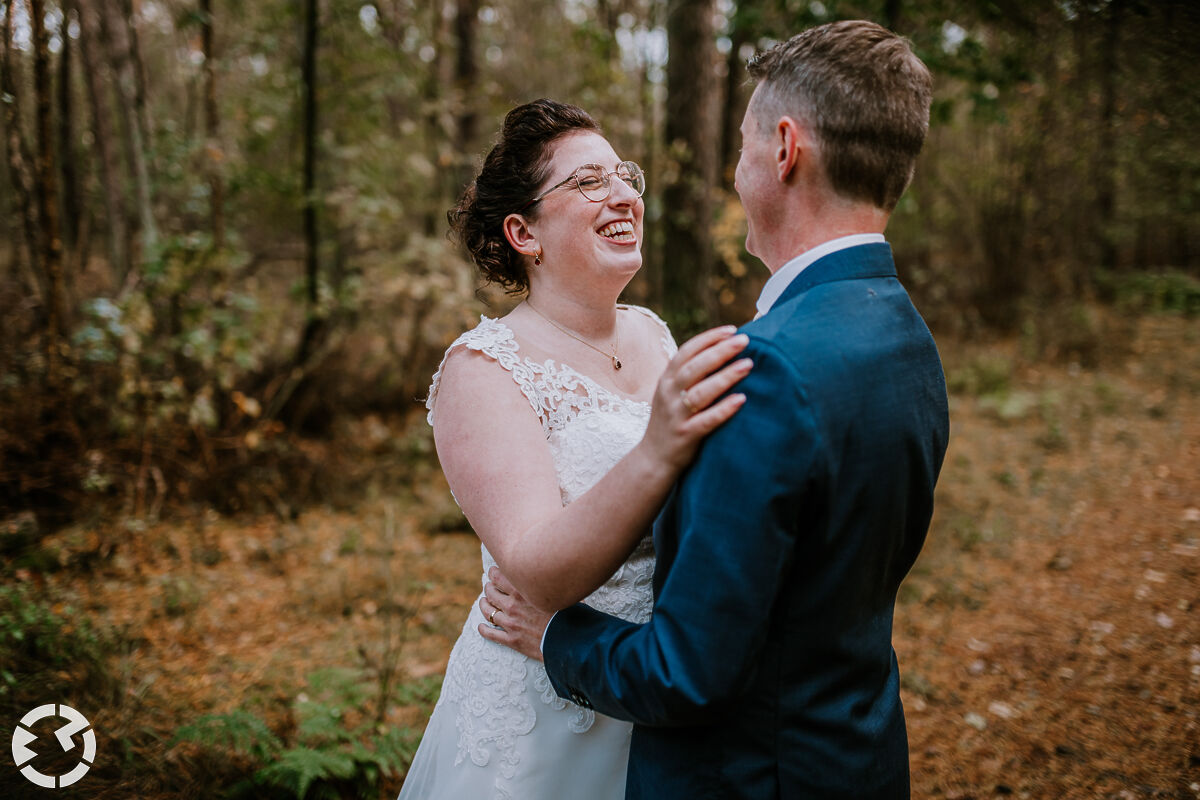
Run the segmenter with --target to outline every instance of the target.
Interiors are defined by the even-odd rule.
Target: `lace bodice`
[[[446,357],[460,346],[478,351],[493,359],[510,374],[538,417],[548,441],[557,472],[564,505],[586,492],[640,440],[649,418],[649,403],[625,398],[601,386],[572,368],[549,360],[540,363],[521,356],[512,331],[501,321],[483,316],[477,327],[461,335],[446,351]],[[674,355],[676,346],[664,322],[649,310],[632,306],[620,306],[629,311],[644,314],[654,320],[661,329],[661,343],[668,358]],[[426,405],[431,426],[445,358],[434,376]]]
[[[641,439],[650,416],[650,404],[622,397],[568,366],[551,360],[537,362],[522,355],[513,333],[503,322],[484,316],[477,327],[461,335],[446,351],[447,356],[462,346],[484,354],[509,373],[541,422],[556,470],[562,502],[568,504],[586,492]],[[595,713],[557,698],[541,664],[483,639],[475,629],[484,619],[475,605],[450,660],[439,704],[450,701],[458,703],[459,761],[466,757],[482,767],[495,755],[500,759],[501,774],[510,778],[515,768],[515,737],[531,731],[537,713],[526,695],[533,693],[552,709],[569,711],[568,729],[579,734],[591,727]],[[635,622],[648,621],[652,604],[653,544],[648,535],[615,574],[583,602],[599,610]],[[640,313],[657,321],[665,355],[673,356],[677,348],[664,323],[654,313],[640,307],[622,306],[623,313]],[[428,421],[433,424],[442,367],[438,367],[427,399]],[[483,581],[495,562],[485,546],[481,546]]]

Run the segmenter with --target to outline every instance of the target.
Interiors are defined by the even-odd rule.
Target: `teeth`
[[[633,224],[628,221],[621,221],[612,223],[597,232],[602,236],[625,241],[633,240]]]

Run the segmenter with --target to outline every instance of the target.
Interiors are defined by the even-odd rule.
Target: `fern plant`
[[[377,796],[383,777],[401,774],[411,761],[420,735],[410,729],[376,725],[363,710],[369,691],[365,676],[352,670],[334,669],[310,673],[305,691],[297,697],[293,710],[298,725],[286,744],[259,717],[247,711],[206,715],[178,729],[171,745],[189,742],[214,756],[227,752],[249,760],[255,766],[249,777],[225,789],[228,798],[277,798],[291,800],[337,800],[348,797],[370,798]],[[424,680],[413,692],[419,695],[429,694]]]
[[[204,715],[192,723],[180,727],[171,742],[171,746],[183,742],[192,742],[207,748],[225,749],[246,755],[258,760],[268,760],[283,750],[283,745],[263,720],[248,711],[237,710],[229,713]]]

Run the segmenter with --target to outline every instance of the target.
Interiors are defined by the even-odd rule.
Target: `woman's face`
[[[609,196],[600,202],[589,201],[571,181],[553,190],[542,199],[529,226],[542,251],[542,264],[531,269],[571,273],[582,271],[596,274],[600,278],[621,278],[627,282],[640,268],[644,202],[626,181],[611,175]],[[547,178],[538,190],[539,194],[567,178],[579,167],[586,164],[598,164],[607,172],[615,171],[621,160],[607,140],[594,132],[582,131],[566,135],[555,143]]]

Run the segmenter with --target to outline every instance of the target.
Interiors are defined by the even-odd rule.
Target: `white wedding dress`
[[[480,637],[476,627],[485,621],[474,602],[451,654],[440,696],[398,798],[407,800],[622,800],[632,726],[557,697],[541,663]],[[459,337],[446,352],[462,346],[481,352],[509,372],[541,421],[555,465],[564,506],[586,492],[641,439],[649,419],[651,405],[619,396],[565,365],[522,358],[511,330],[500,321],[482,316],[478,326]],[[648,535],[615,574],[583,602],[595,608],[638,623],[649,620],[652,605],[653,543]],[[622,305],[623,313],[642,313],[660,325],[665,355],[672,356],[677,348],[665,325],[652,311]],[[431,386],[427,406],[432,424],[441,371],[440,366]],[[486,548],[482,547],[483,579],[495,562]],[[519,468],[519,454],[514,454],[514,468]]]

